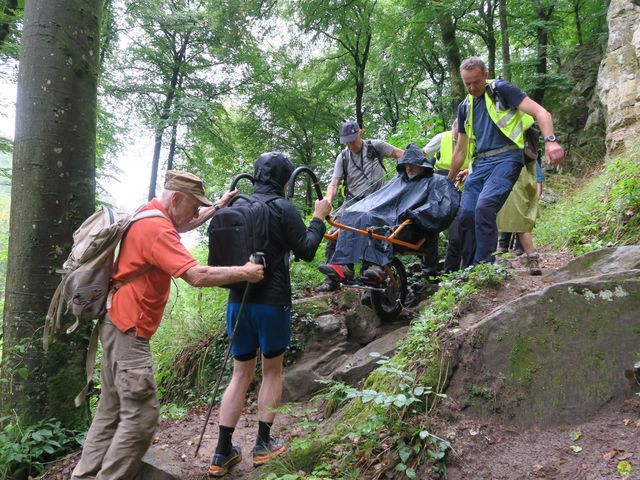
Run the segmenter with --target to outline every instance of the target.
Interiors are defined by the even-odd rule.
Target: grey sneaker
[[[228,455],[216,454],[213,455],[211,464],[208,470],[209,476],[217,478],[225,476],[229,471],[230,468],[238,463],[242,460],[241,449],[237,446],[232,446],[231,450]]]
[[[287,444],[281,439],[275,439],[271,438],[268,444],[257,443],[253,449],[252,454],[252,462],[254,467],[260,466],[262,465],[271,459],[283,453],[287,449]]]

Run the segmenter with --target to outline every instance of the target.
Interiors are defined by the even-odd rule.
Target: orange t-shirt
[[[121,282],[134,276],[147,265],[154,266],[117,290],[113,297],[111,307],[108,312],[109,317],[117,328],[124,332],[136,327],[136,336],[150,338],[159,326],[170,292],[171,277],[179,277],[190,268],[197,265],[197,261],[182,244],[178,232],[169,220],[162,217],[152,217],[135,221],[126,234],[120,248],[115,271],[112,277],[113,283]],[[157,199],[153,199],[141,210],[158,209],[168,216],[166,211]]]

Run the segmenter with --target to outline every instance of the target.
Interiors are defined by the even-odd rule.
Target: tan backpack
[[[51,300],[45,322],[43,337],[43,349],[47,351],[50,334],[59,331],[65,302],[69,311],[75,315],[77,321],[65,331],[71,333],[76,330],[80,322],[87,322],[100,318],[105,314],[112,295],[116,290],[149,270],[151,264],[145,267],[131,277],[116,285],[110,283],[116,256],[115,252],[123,236],[133,222],[150,217],[168,217],[158,209],[138,210],[133,214],[118,212],[103,206],[90,217],[73,233],[73,245],[70,255],[58,272],[62,274],[62,279]],[[90,361],[95,361],[95,353],[97,349],[98,331],[97,324],[91,336],[87,361],[87,383],[92,379],[93,365],[89,368]],[[76,399],[77,407],[86,394],[87,386]]]

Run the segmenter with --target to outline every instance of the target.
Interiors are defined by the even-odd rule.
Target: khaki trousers
[[[99,325],[99,334],[103,349],[101,365],[101,393],[98,408],[87,435],[81,458],[72,475],[72,480],[126,480],[133,479],[141,464],[141,460],[151,442],[159,418],[159,402],[155,395],[157,387],[152,370],[152,359],[148,340],[136,337],[133,330],[123,333],[114,326],[107,316]]]

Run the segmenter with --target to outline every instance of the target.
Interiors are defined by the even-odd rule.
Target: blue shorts
[[[255,356],[255,352],[259,348],[263,355],[268,358],[272,357],[274,353],[283,353],[290,344],[291,336],[291,306],[284,305],[245,304],[240,321],[237,327],[231,351],[234,358],[247,360]],[[241,303],[229,303],[227,309],[227,328],[228,336],[231,337]]]

